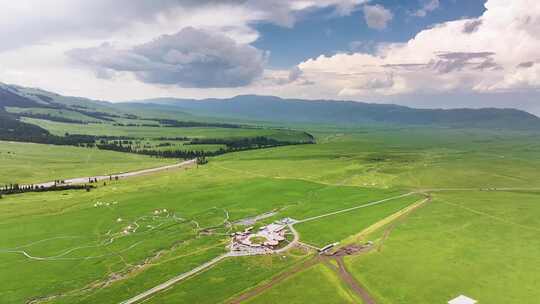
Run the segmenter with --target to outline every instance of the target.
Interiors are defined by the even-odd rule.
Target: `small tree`
[[[204,156],[199,156],[196,161],[197,165],[203,165],[208,163],[208,161],[206,157]]]

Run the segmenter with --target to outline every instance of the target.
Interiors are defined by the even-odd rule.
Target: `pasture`
[[[537,191],[487,191],[496,188],[539,188],[540,150],[536,135],[468,130],[378,129],[356,130],[314,130],[319,143],[313,145],[291,146],[232,153],[212,158],[207,165],[187,170],[170,171],[113,182],[88,192],[35,193],[7,196],[0,200],[0,280],[1,303],[18,303],[34,299],[39,303],[118,303],[226,252],[233,221],[271,212],[277,212],[257,225],[288,217],[301,220],[416,191],[430,192],[434,200],[363,237],[363,241],[374,240],[376,250],[344,258],[350,273],[381,303],[440,303],[461,292],[488,303],[525,303],[528,296],[537,297],[535,274],[539,268]],[[311,256],[296,249],[280,256],[228,258],[200,274],[192,277],[151,298],[149,303],[198,301],[202,303],[224,303],[268,281],[279,273],[287,273]],[[379,204],[295,225],[303,242],[319,246],[332,242],[347,241],[359,232],[422,199],[423,195],[411,195]],[[269,303],[284,296],[292,303],[330,298],[342,303],[360,302],[328,265],[319,264],[291,276],[249,300],[256,303]],[[99,171],[111,167],[92,162],[80,172]],[[462,191],[443,191],[439,188],[468,188]],[[311,289],[299,299],[297,289]],[[61,162],[51,162],[51,168],[64,168]],[[126,159],[137,155],[117,153]],[[27,146],[17,144],[30,156]],[[23,174],[14,169],[12,175]]]
[[[93,149],[74,147],[0,141],[0,160],[2,164],[0,178],[0,184],[47,182],[53,180],[123,172],[155,167],[175,163],[175,159],[159,159],[146,156]]]
[[[342,282],[328,265],[324,264],[317,264],[277,284],[272,288],[245,302],[256,304],[275,303],[286,300],[287,303],[293,303],[297,304],[306,303],[330,303],[334,304],[349,303],[361,303],[361,299],[357,296]]]
[[[291,141],[308,139],[303,132],[292,130],[284,130],[261,128],[229,128],[207,127],[155,127],[141,126],[137,127],[129,126],[117,126],[105,123],[99,124],[92,123],[86,124],[78,124],[57,122],[46,120],[30,118],[23,118],[23,121],[37,125],[56,135],[62,136],[66,133],[75,134],[103,136],[122,136],[140,138],[158,138],[163,137],[174,138],[179,137],[202,138],[236,138],[264,136],[283,141],[291,140]]]
[[[540,232],[540,221],[538,217],[540,192],[520,192],[459,191],[436,193],[432,202],[421,208],[393,228],[389,236],[381,244],[380,250],[355,257],[349,257],[346,261],[350,269],[355,275],[377,299],[377,303],[443,303],[461,294],[465,294],[483,303],[532,303],[530,299],[536,299],[540,297],[538,289],[538,271],[540,267],[540,242],[537,237]]]

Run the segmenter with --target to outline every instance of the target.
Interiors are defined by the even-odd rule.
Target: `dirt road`
[[[388,201],[397,199],[417,194],[416,192],[410,192],[404,194],[376,201],[358,206],[353,207],[340,210],[324,214],[308,218],[297,221],[297,222],[294,223],[297,224],[319,219],[322,218],[334,215],[351,211],[376,205],[381,204]]]
[[[228,302],[228,303],[233,304],[239,304],[260,294],[269,289],[293,275],[302,271],[312,266],[321,262],[321,258],[319,256],[309,259],[300,265],[296,267],[289,271],[284,272],[274,277],[267,283],[254,288],[242,294],[238,297]]]
[[[119,180],[121,179],[153,173],[190,166],[196,164],[196,159],[190,160],[175,164],[153,168],[135,171],[123,173],[107,175],[103,175],[86,177],[81,177],[77,178],[67,179],[60,185],[66,185],[83,184],[88,183],[90,179],[98,181],[108,180],[112,177],[114,180],[117,176]],[[54,180],[49,182],[40,183],[36,184],[31,184],[37,187],[49,188],[55,185]],[[23,186],[29,186],[28,184]]]
[[[341,279],[362,299],[364,304],[376,304],[375,300],[371,296],[367,290],[363,288],[353,276],[347,270],[343,260],[343,257],[339,256],[340,257],[334,257],[338,264],[338,270],[337,272]]]
[[[179,275],[161,284],[138,295],[122,302],[119,304],[131,304],[136,303],[140,301],[149,297],[154,294],[164,290],[181,281],[191,276],[209,268],[229,256],[229,254],[224,254],[217,257],[189,271]]]

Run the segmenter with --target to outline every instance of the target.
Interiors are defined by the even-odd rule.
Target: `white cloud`
[[[260,22],[268,22],[291,27],[302,12],[323,8],[333,9],[336,16],[349,14],[366,0],[174,0],[149,1],[145,0],[19,0],[15,1],[3,1],[0,11],[0,81],[40,87],[64,93],[106,99],[142,98],[167,94],[190,96],[211,96],[228,95],[239,90],[227,89],[212,90],[180,89],[176,87],[144,84],[137,80],[137,73],[116,72],[134,64],[158,64],[162,60],[138,58],[131,51],[134,47],[165,35],[174,35],[181,29],[189,27],[232,39],[239,45],[250,44],[259,38],[259,34],[253,25]],[[94,48],[95,52],[87,60],[98,60],[92,69],[85,70],[73,64],[66,55],[70,50]],[[254,64],[239,62],[238,67],[245,77],[232,78],[230,85],[247,84],[261,71],[256,59]],[[224,82],[212,81],[217,86],[224,86]],[[142,78],[146,80],[157,80],[153,77]],[[256,67],[245,70],[246,66]]]
[[[162,0],[156,1],[136,0],[18,0],[16,1],[3,1],[0,13],[0,51],[13,48],[24,47],[32,44],[49,43],[61,40],[79,38],[110,39],[120,36],[133,39],[141,33],[145,36],[142,40],[148,40],[156,36],[173,33],[186,26],[219,28],[234,27],[245,29],[253,22],[265,21],[291,27],[296,21],[296,13],[309,9],[330,7],[334,7],[338,14],[349,14],[354,7],[366,0],[211,0]],[[258,37],[251,32],[252,41]]]
[[[540,58],[540,2],[533,2],[526,0],[515,0],[510,3],[503,0],[487,0],[485,13],[478,18],[447,22],[419,32],[415,37],[404,44],[389,44],[379,48],[375,54],[360,53],[346,54],[337,54],[329,57],[323,56],[305,61],[299,65],[305,78],[314,82],[322,90],[332,92],[336,95],[359,99],[399,96],[410,94],[458,94],[496,93],[527,90],[531,92],[540,92],[540,65],[535,64]]]
[[[188,1],[168,0],[152,1],[138,0],[20,0],[3,3],[0,12],[0,81],[40,87],[65,94],[112,100],[175,96],[200,98],[207,97],[226,97],[238,94],[256,94],[279,95],[284,97],[367,100],[377,102],[404,102],[408,100],[418,100],[434,106],[463,105],[467,95],[487,106],[493,100],[498,105],[510,106],[517,100],[527,100],[522,105],[533,108],[540,90],[540,1],[522,0],[487,0],[485,13],[481,17],[447,22],[422,31],[405,43],[387,43],[374,45],[368,41],[351,43],[351,52],[313,58],[290,69],[261,71],[260,56],[251,56],[256,59],[246,63],[223,56],[215,57],[246,69],[246,74],[225,84],[215,79],[173,77],[162,79],[141,77],[140,71],[156,76],[153,72],[172,67],[170,63],[191,65],[200,63],[207,52],[189,51],[174,52],[175,46],[162,56],[141,55],[134,51],[137,47],[164,35],[174,35],[181,29],[191,26],[201,31],[219,36],[241,49],[260,37],[253,23],[268,22],[290,27],[303,12],[319,8],[333,8],[336,15],[346,15],[360,7],[364,9],[367,24],[376,29],[384,29],[392,19],[392,13],[384,7],[366,4],[366,0],[275,0]],[[75,49],[96,48],[85,59],[94,67],[82,69],[71,62],[66,52]],[[187,88],[163,84],[171,82],[175,84],[188,82],[200,87],[214,86],[215,88]],[[244,87],[224,87],[240,85]]]
[[[184,87],[208,88],[213,87],[233,87],[246,86],[262,74],[266,60],[266,54],[250,45],[238,43],[225,35],[197,29],[191,27],[187,27],[173,35],[163,35],[149,42],[126,49],[119,49],[109,44],[103,44],[98,47],[71,50],[66,54],[77,62],[96,70],[98,76],[112,76],[116,72],[126,72],[133,73],[141,82]]]
[[[425,17],[428,13],[433,11],[439,8],[440,4],[439,0],[424,0],[423,3],[422,7],[416,11],[411,14],[418,17]]]
[[[364,5],[363,8],[364,18],[366,23],[369,27],[374,29],[381,30],[386,28],[388,23],[393,19],[393,15],[391,11],[382,6],[383,5]]]

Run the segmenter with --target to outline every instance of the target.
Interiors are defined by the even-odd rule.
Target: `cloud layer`
[[[140,33],[152,28],[147,34],[157,36],[156,32],[175,32],[186,26],[203,27],[214,27],[222,29],[226,27],[234,27],[246,30],[249,23],[263,21],[291,27],[296,21],[296,13],[310,9],[333,7],[337,14],[349,14],[357,4],[364,2],[363,0],[188,0],[59,0],[20,0],[16,1],[3,1],[0,13],[0,51],[62,39],[72,39],[81,37],[109,39],[113,34],[131,35],[135,32]],[[252,35],[252,40],[257,37]]]
[[[99,75],[111,75],[115,72],[131,72],[142,82],[167,85],[177,85],[181,87],[207,88],[214,87],[233,87],[246,86],[263,73],[266,57],[263,52],[247,44],[241,44],[226,36],[198,29],[187,27],[173,35],[165,35],[145,44],[137,45],[129,49],[118,49],[109,44],[104,44],[98,47],[72,50],[68,52],[69,56],[77,62],[88,66],[97,71]]]
[[[363,7],[364,17],[365,21],[368,26],[373,29],[381,30],[386,28],[388,23],[392,20],[393,16],[392,12],[380,5],[366,5]]]
[[[425,17],[428,13],[433,11],[439,8],[440,4],[439,0],[424,0],[423,3],[422,7],[413,13],[412,15],[419,17]]]
[[[539,92],[540,86],[540,65],[535,64],[540,58],[540,2],[524,0],[514,0],[511,4],[503,0],[489,0],[485,5],[487,10],[480,18],[457,20],[436,25],[432,28],[421,31],[412,39],[406,43],[398,43],[381,46],[375,54],[359,53],[342,53],[331,56],[323,56],[305,61],[299,65],[306,77],[328,91],[333,91],[337,95],[360,99],[409,94],[498,93],[513,91]]]
[[[401,103],[405,100],[420,100],[432,106],[463,106],[464,96],[471,96],[470,101],[479,100],[484,106],[499,98],[495,105],[513,106],[516,100],[527,100],[527,107],[532,107],[540,92],[540,2],[529,0],[486,0],[486,10],[481,17],[456,20],[433,25],[419,32],[410,41],[378,43],[360,36],[329,56],[317,56],[295,65],[274,69],[267,65],[268,52],[253,46],[255,41],[262,39],[258,24],[267,23],[282,27],[291,27],[314,11],[324,8],[325,19],[329,10],[332,18],[353,14],[359,31],[366,26],[381,32],[369,31],[367,37],[373,34],[393,34],[402,17],[410,22],[424,22],[429,19],[418,19],[436,10],[439,16],[445,13],[437,0],[415,0],[411,7],[397,5],[385,7],[368,0],[120,0],[19,0],[3,3],[0,12],[0,81],[41,87],[67,94],[118,100],[164,96],[195,97],[220,97],[241,94],[268,94],[286,97],[341,99]],[[338,29],[334,29],[333,36],[341,35]]]

